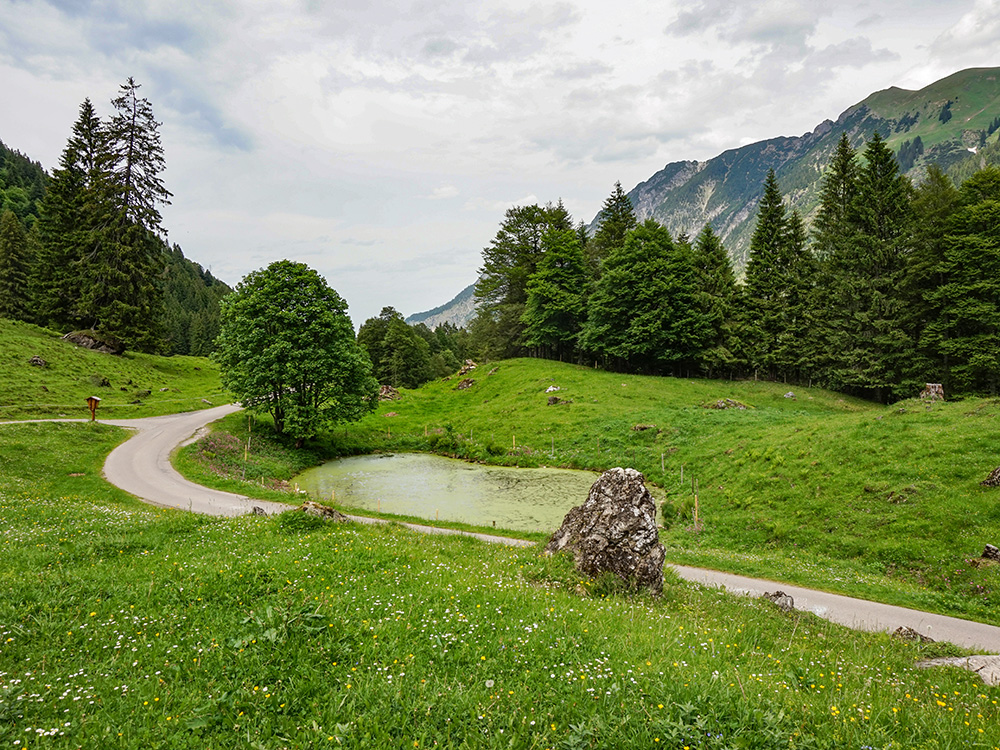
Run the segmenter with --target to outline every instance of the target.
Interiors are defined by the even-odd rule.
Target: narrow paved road
[[[200,411],[152,418],[99,421],[103,423],[136,430],[136,434],[110,453],[104,465],[104,473],[109,482],[151,504],[220,516],[233,516],[248,513],[256,506],[270,513],[284,512],[294,506],[248,498],[244,496],[209,489],[186,480],[172,466],[168,457],[174,449],[193,437],[207,424],[239,410],[238,406],[228,405]],[[765,592],[782,591],[794,598],[795,608],[859,630],[894,630],[899,627],[908,627],[935,640],[948,641],[967,648],[1000,652],[1000,628],[979,623],[768,581],[683,566],[672,566],[682,578],[705,585],[722,587],[732,592],[758,596]],[[531,542],[483,534],[474,534],[416,524],[402,524],[417,531],[438,534],[467,534],[485,541],[531,547]],[[354,520],[366,523],[381,523],[378,519],[350,516]]]
[[[218,516],[234,516],[249,513],[256,506],[270,513],[288,510],[290,506],[279,503],[251,499],[240,495],[208,489],[183,478],[170,464],[170,454],[176,447],[195,435],[200,428],[227,415],[240,410],[239,406],[227,405],[206,410],[151,418],[112,420],[99,420],[103,423],[133,429],[138,433],[111,451],[104,465],[104,474],[109,482],[149,503]]]

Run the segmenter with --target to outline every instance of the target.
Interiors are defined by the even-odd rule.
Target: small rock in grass
[[[733,399],[728,398],[725,398],[703,404],[703,408],[716,409],[733,409],[744,410],[748,408],[747,405]]]
[[[793,598],[780,590],[773,593],[769,592],[765,592],[761,598],[769,600],[780,609],[786,612],[791,611],[794,607],[794,602]]]
[[[984,559],[996,561],[1000,562],[1000,549],[993,545],[987,544],[985,547],[981,557]]]
[[[922,634],[912,628],[904,626],[900,626],[891,634],[895,637],[909,642],[926,643],[932,643],[935,641],[929,637]]]
[[[461,381],[455,386],[454,390],[465,390],[470,388],[475,382],[475,380],[470,378],[466,378]]]
[[[320,504],[313,501],[305,501],[297,510],[307,514],[338,522],[349,522],[350,520],[347,516],[331,507]]]
[[[946,657],[917,662],[916,667],[927,668],[942,666],[953,666],[974,672],[982,679],[985,684],[993,686],[1000,685],[1000,656],[994,655],[975,655],[964,657]]]
[[[29,364],[37,367],[46,368],[48,365],[47,361],[38,355],[34,355],[28,360]]]
[[[987,479],[981,482],[981,486],[993,487],[1000,486],[1000,467],[995,468]]]

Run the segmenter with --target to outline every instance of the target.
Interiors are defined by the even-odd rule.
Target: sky
[[[57,163],[85,97],[106,117],[120,85],[131,75],[153,106],[166,159],[164,181],[174,198],[161,210],[170,242],[232,286],[249,272],[286,257],[317,269],[346,300],[356,325],[390,305],[406,315],[443,304],[477,278],[482,254],[510,206],[562,200],[575,219],[590,222],[618,180],[627,191],[672,161],[711,158],[722,151],[771,137],[800,135],[889,85],[915,90],[964,68],[1000,66],[1000,0],[836,0],[640,0],[545,2],[506,0],[256,0],[244,2],[153,0],[0,0],[0,140],[52,169]]]

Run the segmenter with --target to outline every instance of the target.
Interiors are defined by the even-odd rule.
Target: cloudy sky
[[[84,98],[89,97],[104,115],[125,78],[135,76],[160,122],[167,163],[164,179],[175,198],[162,212],[171,240],[229,284],[279,258],[297,259],[320,271],[347,300],[356,324],[391,304],[406,315],[442,304],[475,279],[481,256],[510,205],[562,199],[575,218],[590,221],[618,179],[628,190],[671,161],[709,158],[726,149],[777,135],[800,135],[883,87],[918,88],[966,67],[1000,66],[1000,0],[836,0],[639,0],[548,2],[508,0],[262,0],[223,3],[200,0],[0,0],[0,140],[53,168]]]

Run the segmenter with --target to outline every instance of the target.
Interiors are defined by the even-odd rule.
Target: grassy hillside
[[[102,482],[100,463],[124,432],[90,424],[0,425],[0,743],[6,747],[89,748],[563,747],[769,748],[920,747],[997,748],[1000,743],[1000,695],[968,671],[915,669],[917,659],[955,651],[940,645],[918,646],[880,635],[858,634],[803,613],[783,614],[767,603],[724,595],[669,579],[661,602],[618,594],[607,581],[579,581],[559,558],[462,539],[421,536],[402,529],[331,525],[297,516],[215,519],[144,506]]]
[[[603,470],[620,464],[640,469],[672,507],[663,536],[669,560],[752,574],[1000,623],[999,568],[977,560],[986,543],[1000,542],[1000,490],[978,485],[1000,461],[1000,401],[984,400],[929,404],[909,400],[886,408],[817,389],[792,388],[776,383],[706,381],[626,376],[541,360],[512,360],[471,372],[475,385],[456,391],[457,379],[433,383],[380,406],[379,411],[358,424],[339,429],[315,451],[330,454],[377,450],[433,450],[485,462]],[[748,405],[747,409],[709,409],[702,406],[726,398]],[[245,420],[231,419],[226,425],[245,443]],[[699,528],[693,526],[694,489],[698,488]],[[242,443],[234,440],[234,460],[243,461]],[[571,402],[548,406],[549,395]],[[259,433],[254,442],[263,451]]]
[[[128,352],[120,357],[83,349],[61,340],[58,334],[32,325],[0,318],[0,420],[59,417],[90,418],[85,399],[92,395],[100,397],[99,417],[118,418],[149,416],[200,409],[228,402],[219,384],[218,367],[206,358],[180,356],[164,357]],[[29,361],[36,355],[47,363],[46,367],[33,366]]]
[[[963,132],[969,130],[986,131],[1000,112],[1000,69],[967,69],[915,91],[892,88],[871,95],[863,103],[881,118],[898,122],[915,118],[915,124],[905,130],[905,135],[894,134],[889,137],[890,144],[905,138],[921,137],[926,148],[951,139],[961,143]],[[947,106],[951,117],[942,118],[942,110]]]

